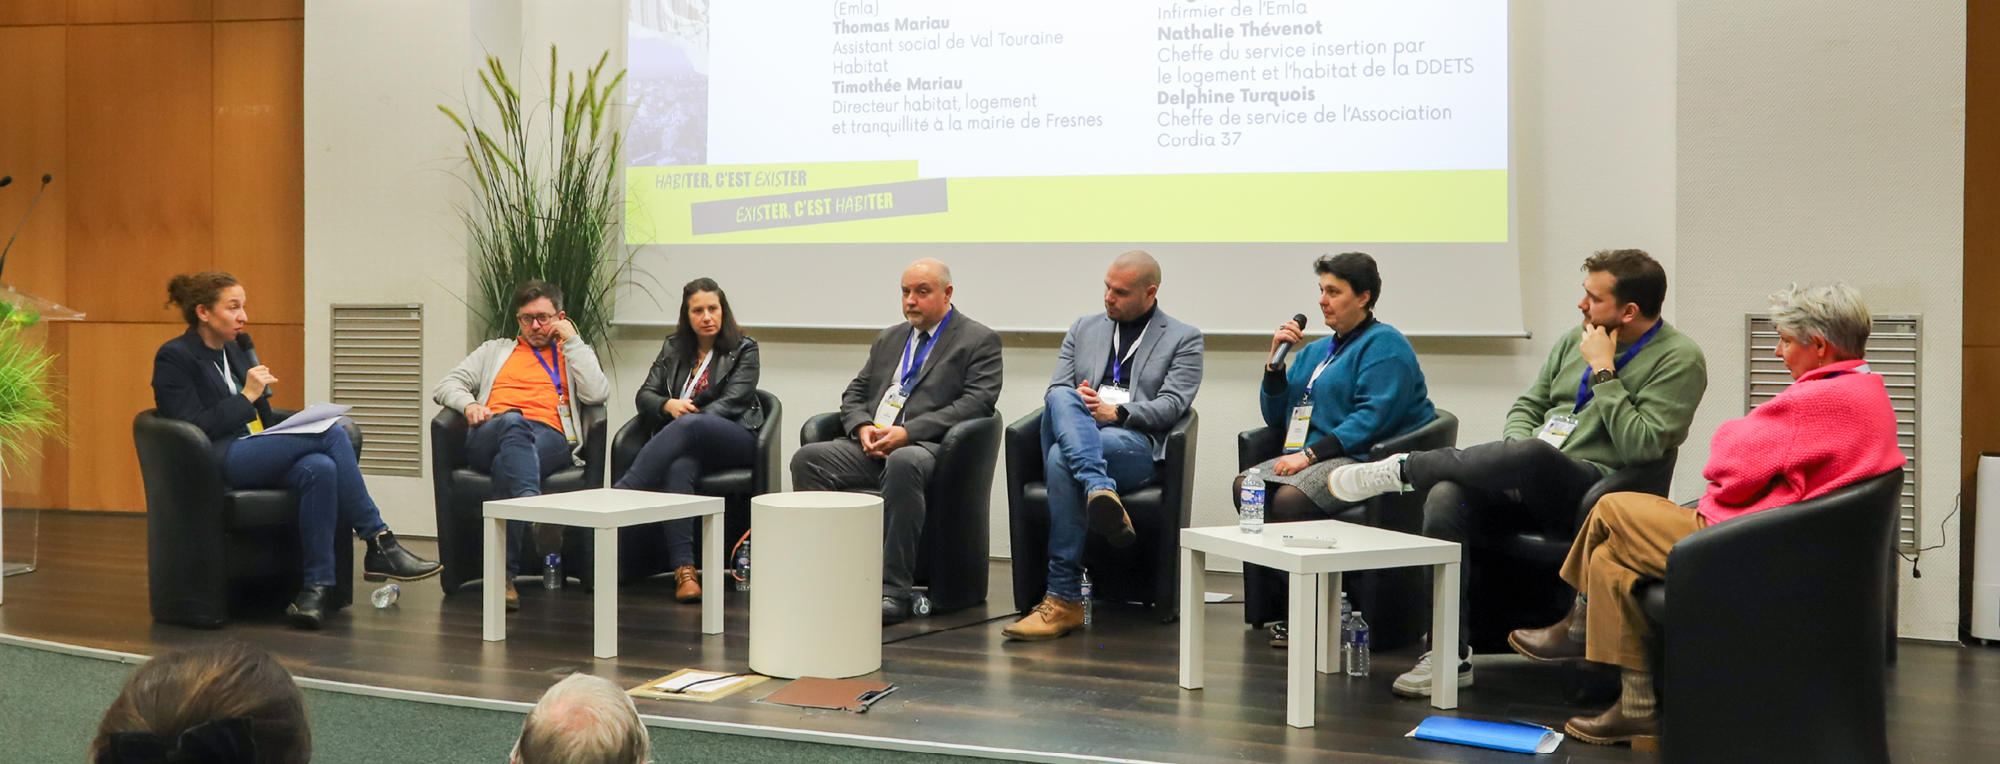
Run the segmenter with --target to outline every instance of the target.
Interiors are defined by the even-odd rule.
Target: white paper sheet
[[[315,434],[322,433],[334,426],[338,418],[350,410],[351,406],[334,404],[322,402],[314,404],[279,423],[246,437],[254,437],[271,434]]]

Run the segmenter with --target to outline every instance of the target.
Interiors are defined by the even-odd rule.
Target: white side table
[[[1191,528],[1181,530],[1181,604],[1180,687],[1199,690],[1203,685],[1205,564],[1210,553],[1290,572],[1287,724],[1293,727],[1313,727],[1315,698],[1314,674],[1336,672],[1339,659],[1337,612],[1342,572],[1425,565],[1435,566],[1432,635],[1449,645],[1456,643],[1458,633],[1460,554],[1458,543],[1332,520],[1267,524],[1262,534],[1244,534],[1235,526]],[[1433,659],[1440,681],[1433,681],[1432,705],[1443,710],[1457,707],[1456,659]],[[1338,540],[1336,549],[1320,549],[1283,546],[1282,535],[1329,536]]]
[[[881,621],[883,512],[880,497],[861,493],[810,491],[764,494],[751,499],[754,545],[748,664],[754,672],[785,679],[806,676],[845,678],[874,672],[881,667],[882,645]]]
[[[618,528],[700,516],[702,520],[703,634],[720,634],[723,630],[722,528],[723,498],[604,488],[484,502],[484,640],[505,640],[504,586],[495,584],[506,580],[505,521],[513,520],[594,528],[594,655],[599,658],[617,657]]]

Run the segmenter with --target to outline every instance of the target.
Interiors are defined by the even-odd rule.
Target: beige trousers
[[[1577,536],[1560,576],[1587,597],[1586,656],[1589,661],[1611,664],[1639,671],[1649,671],[1644,642],[1651,631],[1632,589],[1640,580],[1665,578],[1668,555],[1674,544],[1707,524],[1695,509],[1683,508],[1660,496],[1628,492],[1605,495],[1595,506]]]

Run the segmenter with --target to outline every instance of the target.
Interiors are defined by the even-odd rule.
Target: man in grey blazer
[[[866,363],[844,392],[840,410],[843,428],[851,437],[807,445],[797,451],[790,464],[794,490],[880,489],[884,504],[882,620],[885,625],[907,621],[917,543],[926,511],[926,490],[935,465],[935,454],[949,429],[960,422],[993,415],[1002,383],[1001,340],[993,330],[952,309],[952,274],[942,262],[927,258],[911,264],[902,276],[902,308],[908,322],[884,329],[874,341]]]
[[[1082,626],[1081,559],[1089,529],[1105,534],[1113,546],[1129,546],[1136,536],[1118,494],[1152,483],[1165,453],[1165,435],[1189,409],[1202,381],[1204,340],[1199,330],[1172,318],[1159,309],[1156,298],[1161,278],[1158,262],[1146,252],[1134,250],[1114,259],[1105,278],[1105,313],[1082,317],[1067,331],[1046,396],[1041,435],[1050,518],[1047,592],[1031,613],[1002,632],[1008,638],[1026,641],[1056,639]]]

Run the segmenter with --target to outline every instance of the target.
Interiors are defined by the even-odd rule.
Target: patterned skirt
[[[1273,458],[1256,465],[1268,486],[1273,485],[1289,485],[1303,492],[1324,512],[1331,513],[1351,505],[1331,495],[1327,479],[1328,475],[1334,468],[1358,462],[1354,458],[1342,456],[1323,460],[1309,466],[1295,474],[1283,476],[1274,475],[1272,470],[1278,458]],[[1247,470],[1238,475],[1247,474]]]

